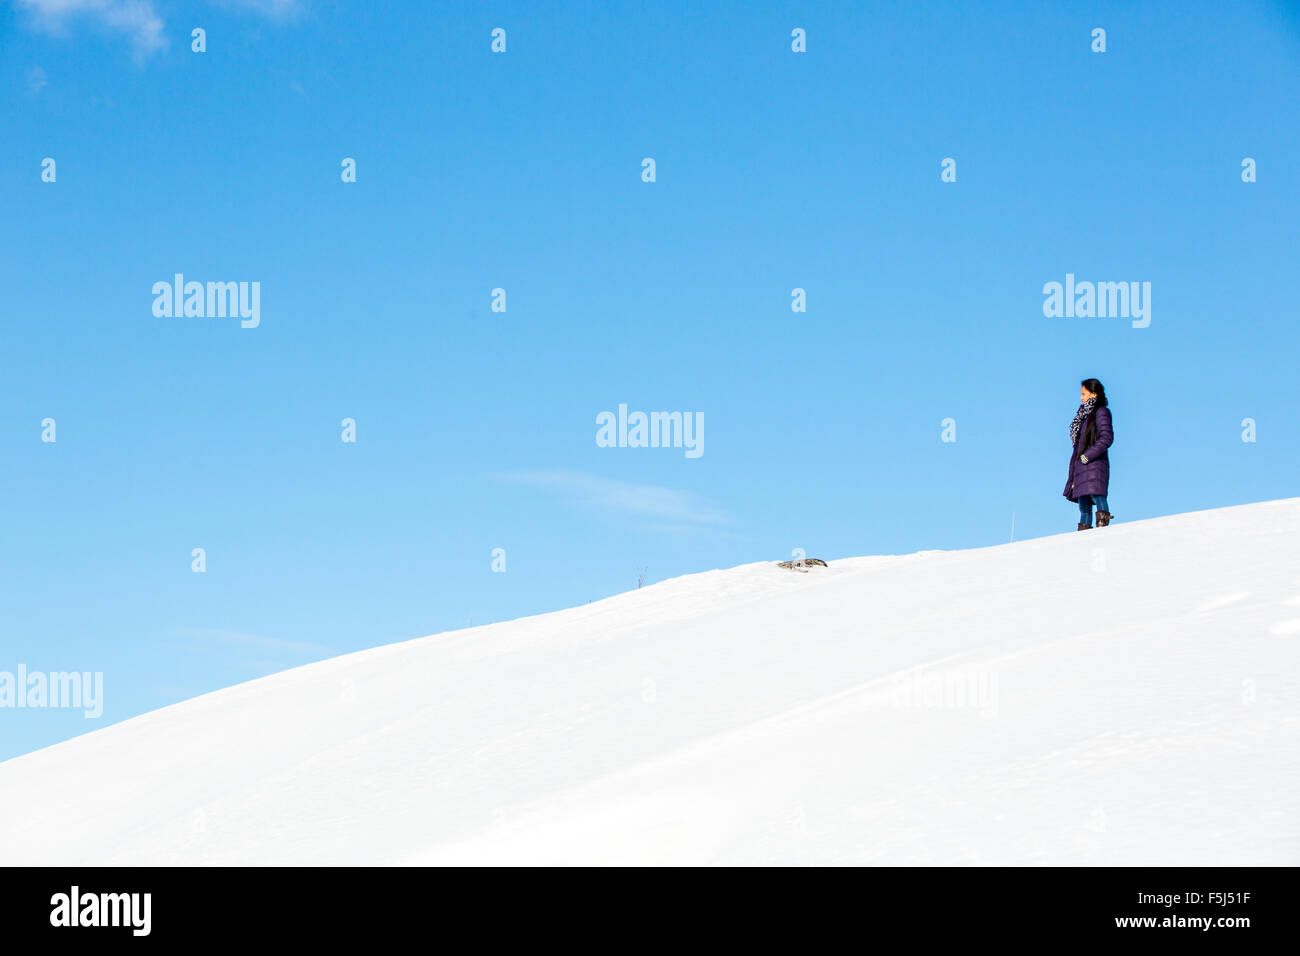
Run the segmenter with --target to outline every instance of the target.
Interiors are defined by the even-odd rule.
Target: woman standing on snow
[[[1092,510],[1095,503],[1097,509],[1096,527],[1106,527],[1112,519],[1107,500],[1109,473],[1108,449],[1113,442],[1112,420],[1102,383],[1093,377],[1081,382],[1081,403],[1070,426],[1072,452],[1064,497],[1079,504],[1080,516],[1077,531],[1092,528]]]

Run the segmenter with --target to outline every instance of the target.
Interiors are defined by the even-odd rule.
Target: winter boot
[[[1091,529],[1091,525],[1079,522],[1077,528],[1078,531],[1087,530]]]
[[[1108,526],[1112,518],[1112,514],[1106,511],[1098,511],[1096,515],[1096,525],[1098,528]]]

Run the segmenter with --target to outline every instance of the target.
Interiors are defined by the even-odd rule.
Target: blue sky
[[[1105,382],[1116,418],[1110,503],[1119,521],[1296,495],[1296,397],[1300,12],[1282,2],[1126,4],[696,3],[64,3],[0,3],[0,200],[3,204],[4,374],[0,378],[0,671],[103,671],[104,717],[52,709],[0,709],[1,759],[191,696],[343,651],[600,600],[637,582],[806,552],[824,558],[983,546],[1017,538],[1072,530],[1076,509],[1061,496],[1080,378]],[[152,285],[179,272],[196,281],[259,281],[262,322],[154,316]],[[1082,280],[1151,282],[1151,320],[1044,317],[1042,285],[1070,273]],[[705,450],[597,447],[596,416],[619,407],[703,414]],[[791,312],[791,289],[806,289],[807,313]],[[342,158],[357,160],[357,182],[340,181]],[[807,53],[790,51],[793,28],[807,30]],[[940,182],[943,158],[957,160],[957,182]],[[206,29],[207,52],[190,52],[194,26]],[[506,53],[489,50],[494,27],[506,29]],[[1242,158],[1256,160],[1258,181],[1242,183]],[[357,421],[357,442],[341,442],[342,419]],[[1106,53],[1091,52],[1093,28],[1106,29]],[[506,573],[492,572],[492,549],[506,549]],[[56,160],[57,181],[41,182],[43,158]],[[492,289],[506,289],[507,311],[492,312]],[[941,442],[943,419],[956,420],[957,442]],[[202,547],[208,570],[192,573],[191,549]],[[655,158],[656,182],[642,182],[642,158]],[[1246,417],[1257,421],[1257,442],[1240,440]],[[41,441],[43,419],[55,419],[57,442]]]

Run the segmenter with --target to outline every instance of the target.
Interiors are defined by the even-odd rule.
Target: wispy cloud
[[[34,28],[56,34],[65,34],[71,22],[89,19],[112,31],[124,34],[130,39],[136,56],[142,58],[168,46],[168,40],[164,30],[164,22],[148,0],[15,0],[17,6],[26,11]]]
[[[15,5],[26,12],[31,27],[40,31],[62,36],[82,22],[96,23],[107,30],[124,35],[130,40],[136,58],[141,60],[169,46],[164,18],[156,11],[152,0],[15,0]],[[216,6],[259,14],[271,20],[287,20],[296,17],[304,8],[302,0],[214,0]]]
[[[655,485],[627,482],[569,470],[551,470],[502,473],[491,476],[499,480],[530,485],[555,491],[572,500],[603,510],[655,521],[664,526],[679,529],[683,526],[716,525],[729,523],[729,517],[692,493]]]
[[[34,66],[27,72],[27,84],[29,92],[33,95],[37,95],[48,83],[48,78],[46,72],[39,66]]]

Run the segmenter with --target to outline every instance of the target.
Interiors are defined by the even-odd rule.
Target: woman
[[[1108,450],[1113,441],[1112,420],[1103,385],[1094,377],[1081,382],[1081,403],[1070,426],[1072,449],[1067,483],[1063,495],[1079,504],[1080,516],[1077,531],[1092,528],[1092,514],[1094,503],[1097,508],[1096,527],[1106,527],[1112,519],[1107,500],[1109,473]]]

